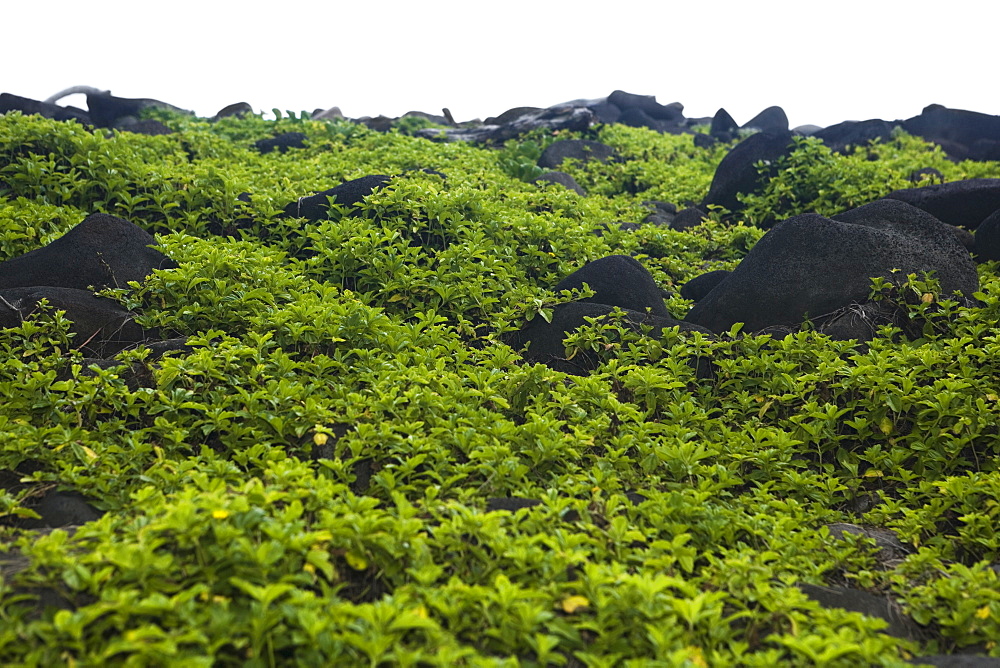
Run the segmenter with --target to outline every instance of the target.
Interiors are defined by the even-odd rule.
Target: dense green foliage
[[[106,293],[139,312],[142,324],[189,339],[195,350],[148,363],[146,347],[120,354],[117,369],[88,368],[57,311],[0,332],[0,466],[8,483],[0,495],[3,547],[26,558],[26,568],[0,580],[0,663],[235,665],[660,665],[900,665],[909,656],[973,647],[1000,657],[1000,582],[991,564],[1000,561],[1000,282],[995,264],[980,265],[983,308],[960,307],[915,277],[900,291],[883,294],[908,315],[918,339],[891,330],[862,348],[806,330],[781,340],[733,333],[718,340],[669,330],[656,339],[610,323],[583,328],[565,341],[604,360],[591,377],[573,377],[525,361],[499,337],[568,298],[550,288],[585,262],[615,253],[634,254],[670,294],[666,306],[680,318],[690,305],[676,287],[707,270],[733,267],[764,233],[750,224],[807,210],[828,214],[869,201],[903,184],[911,172],[932,165],[951,178],[1000,175],[997,163],[948,163],[936,148],[906,135],[843,157],[805,139],[759,196],[748,196],[746,220],[713,220],[684,233],[657,226],[592,233],[605,222],[642,220],[647,199],[682,203],[703,197],[727,146],[697,150],[692,139],[621,126],[598,127],[586,136],[616,147],[622,161],[566,165],[590,195],[530,184],[538,154],[555,137],[533,136],[496,148],[444,143],[309,118],[200,120],[163,116],[178,132],[160,137],[88,131],[78,125],[9,114],[0,120],[0,261],[50,243],[96,210],[122,216],[152,232],[178,267]],[[903,640],[881,633],[885,622],[819,606],[793,586],[798,583],[848,585],[895,598],[928,631],[926,641]],[[275,217],[288,201],[365,174],[400,175],[365,199],[359,217],[336,205],[322,222]],[[106,514],[71,533],[20,530],[14,518],[32,516],[32,500],[54,486],[83,493]],[[825,526],[834,521],[893,527],[913,551],[896,565],[881,564],[869,539],[834,539]],[[307,148],[260,155],[252,142],[289,130],[307,134]],[[486,511],[492,497],[526,497],[543,503],[515,511]],[[35,605],[43,590],[62,597],[66,610]],[[150,370],[151,383],[126,382],[133,365]],[[698,379],[693,359],[714,365],[714,377]]]

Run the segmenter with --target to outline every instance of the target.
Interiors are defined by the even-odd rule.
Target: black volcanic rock
[[[136,117],[144,110],[150,108],[161,108],[188,114],[192,113],[158,100],[145,98],[133,99],[116,97],[106,93],[87,93],[87,101],[90,118],[95,126],[105,128],[114,127],[123,117]]]
[[[48,492],[35,504],[29,507],[40,515],[40,519],[23,519],[20,524],[25,528],[31,528],[77,526],[100,518],[104,514],[95,508],[81,493],[73,491],[58,491],[53,489]]]
[[[589,108],[569,105],[560,105],[532,113],[527,113],[507,123],[499,125],[480,125],[468,127],[442,128],[427,128],[416,131],[415,136],[433,140],[460,141],[499,144],[522,135],[533,130],[544,129],[550,131],[587,131],[597,119],[594,113]]]
[[[597,160],[604,163],[615,157],[616,153],[614,148],[600,142],[589,140],[580,140],[574,139],[553,142],[543,152],[538,161],[538,166],[547,169],[557,169],[562,162],[567,159],[574,159],[584,162],[591,160]]]
[[[13,111],[19,111],[24,115],[36,114],[48,118],[60,121],[74,120],[87,125],[91,124],[91,117],[87,112],[73,107],[64,107],[2,92],[0,96],[0,115]]]
[[[239,102],[228,105],[217,112],[210,120],[215,121],[228,117],[240,117],[253,114],[253,109],[249,103],[243,102]]]
[[[156,332],[143,330],[134,320],[133,314],[111,299],[98,297],[89,291],[62,287],[39,286],[0,289],[0,328],[16,327],[34,315],[39,308],[39,303],[44,299],[52,309],[65,311],[65,317],[73,323],[69,330],[74,334],[73,345],[89,357],[106,358],[147,339],[158,338]]]
[[[1000,208],[1000,179],[980,178],[899,190],[889,193],[886,198],[899,200],[921,209],[943,222],[968,229],[974,229],[987,217]]]
[[[587,196],[586,192],[576,181],[571,175],[560,171],[548,171],[532,180],[533,183],[541,185],[548,183],[555,183],[575,192],[581,196]]]
[[[778,134],[789,132],[789,124],[787,116],[783,109],[779,106],[773,106],[765,109],[758,114],[742,126],[743,129],[756,130],[762,132]]]
[[[594,296],[579,301],[617,306],[642,313],[648,310],[654,315],[666,317],[670,317],[663,300],[662,292],[646,268],[633,258],[625,255],[612,255],[588,263],[562,280],[553,288],[553,292],[580,288],[586,283],[595,292]]]
[[[536,114],[544,110],[542,108],[534,107],[514,107],[506,111],[495,117],[489,117],[484,120],[484,125],[503,125],[514,121],[528,115]]]
[[[833,220],[814,214],[805,214],[780,222],[760,239],[738,266],[690,310],[685,319],[719,333],[727,331],[737,322],[745,323],[744,331],[759,331],[771,326],[799,326],[806,317],[817,319],[855,303],[868,301],[872,277],[881,276],[897,283],[910,273],[935,272],[944,295],[959,292],[968,297],[978,290],[978,276],[971,258],[946,225],[917,209],[886,200],[881,200],[839,216],[840,220]]]
[[[263,154],[269,153],[275,150],[283,153],[293,148],[298,149],[305,148],[306,134],[299,132],[287,132],[272,138],[258,140],[254,145],[257,150]]]
[[[766,132],[761,132],[750,136],[732,148],[717,167],[709,192],[702,202],[702,209],[712,205],[722,206],[731,211],[738,211],[742,206],[737,198],[738,194],[755,192],[764,179],[759,173],[756,166],[759,161],[772,162],[789,154],[792,149],[792,135],[788,132],[775,134]]]
[[[680,231],[692,228],[701,225],[708,214],[703,210],[697,207],[689,207],[680,211],[675,215],[670,223],[671,228]]]
[[[825,608],[836,608],[861,613],[868,616],[885,620],[889,624],[883,632],[895,637],[915,640],[921,636],[919,625],[890,600],[864,591],[845,587],[826,587],[803,583],[796,586],[807,596]]]
[[[630,108],[622,111],[617,121],[617,123],[631,127],[642,128],[647,128],[659,131],[662,126],[660,121],[652,117],[642,109],[634,108]]]
[[[591,262],[565,278],[553,288],[554,292],[579,288],[586,284],[595,292],[594,296],[554,307],[550,323],[538,315],[520,330],[507,336],[505,342],[517,349],[527,346],[524,355],[528,361],[540,362],[557,370],[577,375],[588,373],[596,368],[599,362],[589,351],[580,351],[568,360],[563,343],[567,334],[587,324],[587,318],[607,319],[617,307],[625,312],[622,325],[635,332],[640,332],[644,326],[652,327],[651,335],[655,336],[667,328],[678,327],[684,331],[699,331],[710,333],[707,329],[675,319],[667,311],[661,291],[649,273],[640,263],[630,256],[614,255]]]
[[[849,121],[830,126],[815,132],[812,136],[819,138],[834,152],[845,153],[852,147],[865,145],[874,140],[887,141],[891,138],[892,132],[897,124],[878,119],[873,119],[864,121]]]
[[[174,130],[160,121],[153,119],[138,120],[132,117],[126,117],[123,121],[115,124],[115,129],[123,131],[151,136],[155,136],[173,134]]]
[[[104,213],[91,215],[64,235],[46,246],[0,263],[0,289],[35,286],[56,286],[81,289],[112,287],[124,287],[131,281],[141,282],[155,269],[174,268],[178,265],[153,247],[157,243],[151,235],[129,221]]]
[[[507,344],[516,349],[527,347],[523,354],[526,361],[544,364],[555,370],[576,375],[585,375],[598,367],[600,361],[589,351],[578,351],[571,359],[567,358],[564,342],[566,335],[587,324],[587,318],[609,319],[616,306],[594,303],[573,302],[560,305],[553,309],[551,323],[537,316],[522,329],[506,338]],[[710,334],[705,328],[669,317],[654,315],[626,309],[622,309],[625,315],[622,322],[623,326],[635,332],[641,332],[644,326],[651,327],[650,335],[656,337],[666,328],[678,327],[683,331],[699,331]]]
[[[696,302],[700,300],[710,293],[718,284],[728,276],[731,272],[727,270],[715,270],[695,277],[683,284],[680,289],[680,295],[684,298]]]
[[[726,142],[731,139],[739,128],[738,124],[724,108],[720,108],[716,113],[712,120],[709,131],[710,135],[721,139]]]
[[[617,122],[621,114],[621,109],[605,99],[587,105],[587,108],[590,109],[595,116],[597,121],[604,123],[613,123]]]
[[[327,190],[309,196],[305,196],[285,206],[283,210],[283,217],[301,217],[311,221],[321,220],[328,217],[330,197],[339,205],[349,207],[356,207],[365,197],[369,195],[377,188],[387,185],[392,178],[387,175],[369,175],[345,182]]]
[[[1000,141],[1000,116],[990,115],[977,112],[947,108],[941,105],[933,104],[923,109],[920,115],[903,121],[902,127],[909,133],[940,144],[952,157],[963,158],[967,156],[970,148],[982,139],[991,142]]]
[[[683,105],[677,102],[666,105],[661,104],[656,101],[655,96],[630,94],[620,90],[616,90],[608,97],[607,101],[621,110],[623,114],[630,110],[636,110],[641,111],[650,118],[675,123],[683,122]]]
[[[832,216],[832,220],[858,224],[869,224],[869,221],[877,221],[881,225],[889,223],[899,225],[904,225],[914,220],[917,215],[913,210],[913,206],[892,198],[883,198],[857,208]],[[973,237],[969,231],[946,223],[942,223],[944,229],[969,251],[973,245]],[[934,217],[925,215],[921,217],[929,219]],[[939,219],[934,218],[937,223]]]
[[[996,261],[1000,260],[1000,209],[989,216],[976,228],[974,236],[975,240],[974,249],[978,260],[983,261]]]

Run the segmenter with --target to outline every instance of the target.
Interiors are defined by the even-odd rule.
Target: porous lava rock
[[[1000,260],[1000,210],[997,210],[978,225],[974,234],[974,251],[979,261],[995,261]]]
[[[0,114],[5,114],[12,111],[18,111],[25,115],[37,114],[50,119],[61,121],[74,120],[87,125],[91,124],[91,117],[86,111],[72,107],[65,107],[7,93],[1,93],[0,98]]]
[[[850,223],[883,225],[889,223],[900,225],[904,225],[918,216],[913,210],[913,206],[895,199],[883,198],[862,206],[832,216],[833,220]],[[942,229],[946,231],[968,250],[972,244],[972,234],[967,230],[942,222]],[[922,218],[935,218],[929,214]]]
[[[542,108],[527,106],[522,106],[509,109],[495,117],[488,117],[483,121],[484,125],[501,125],[512,122],[518,119],[531,114],[536,114],[542,111]]]
[[[989,154],[991,148],[995,148],[1000,140],[1000,116],[985,114],[971,111],[947,108],[938,104],[926,106],[920,115],[913,117],[902,122],[902,128],[909,133],[939,144],[949,156],[955,159],[984,159],[974,153]]]
[[[727,270],[715,270],[700,275],[688,281],[681,286],[680,290],[680,294],[683,298],[691,300],[695,302],[699,301],[712,291],[718,284],[728,276],[731,272]]]
[[[676,213],[670,223],[670,227],[675,230],[682,231],[701,225],[708,214],[700,208],[696,207],[688,207]]]
[[[599,362],[590,352],[581,350],[568,360],[563,342],[567,334],[587,324],[587,318],[608,319],[617,307],[625,313],[622,325],[638,333],[645,326],[652,327],[651,335],[656,336],[666,328],[678,327],[685,331],[700,331],[710,334],[706,329],[675,319],[666,309],[662,292],[646,269],[633,257],[621,255],[613,255],[588,263],[562,280],[552,289],[556,292],[580,288],[586,283],[594,292],[594,296],[554,307],[550,323],[538,315],[520,330],[508,336],[505,341],[517,350],[527,346],[524,354],[526,360],[543,363],[556,370],[579,375],[595,370]]]
[[[868,301],[872,277],[884,277],[897,284],[910,273],[934,272],[944,295],[959,292],[968,297],[978,290],[978,276],[971,256],[944,224],[922,211],[891,200],[881,200],[840,215],[837,221],[814,214],[804,214],[782,221],[764,235],[738,266],[690,310],[685,319],[719,333],[727,331],[736,323],[744,323],[744,331],[759,331],[772,326],[799,326],[807,316],[815,319],[836,313],[839,309]]]
[[[643,223],[661,226],[667,226],[672,223],[677,212],[677,208],[674,203],[652,200],[643,202],[643,205],[650,209],[650,213],[643,218]]]
[[[614,148],[603,143],[590,140],[573,139],[556,141],[548,146],[542,153],[537,163],[542,169],[557,169],[565,159],[573,159],[583,162],[594,160],[601,162],[606,162],[617,156]]]
[[[550,107],[534,113],[527,113],[501,125],[481,125],[450,128],[426,128],[416,131],[415,135],[432,140],[463,141],[481,143],[501,144],[506,141],[520,136],[533,130],[544,129],[550,131],[573,131],[580,132],[588,130],[596,120],[594,113],[588,108],[566,104]]]
[[[586,196],[587,194],[584,188],[578,184],[574,178],[569,174],[559,171],[549,171],[544,173],[532,180],[534,184],[544,185],[548,183],[555,183],[575,192],[581,196]]]
[[[505,343],[516,349],[526,348],[522,354],[527,361],[541,363],[555,370],[575,375],[586,375],[597,368],[600,360],[589,351],[581,350],[568,359],[563,341],[568,334],[588,324],[587,318],[596,318],[600,321],[609,321],[612,313],[618,307],[606,304],[573,302],[560,305],[553,309],[550,323],[537,316],[522,329],[506,338]],[[707,334],[712,334],[704,328],[672,318],[622,308],[624,315],[622,325],[635,332],[642,332],[644,327],[651,327],[650,335],[656,337],[665,329],[678,327],[683,331],[700,331]]]
[[[40,516],[40,518],[27,518],[21,521],[21,526],[25,528],[34,529],[45,527],[55,528],[80,525],[99,519],[103,513],[95,508],[81,493],[73,491],[61,491],[57,489],[50,489],[37,502],[26,504]]]
[[[783,109],[779,106],[772,106],[763,110],[742,126],[742,129],[777,134],[787,133],[789,130],[789,124],[787,116]]]
[[[154,331],[146,331],[134,321],[133,314],[113,300],[96,296],[91,291],[63,287],[37,286],[0,289],[0,328],[18,327],[38,310],[40,302],[44,299],[52,309],[65,311],[66,318],[71,321],[70,332],[74,334],[72,345],[89,357],[106,358],[149,338],[159,338]]]
[[[262,154],[266,154],[276,150],[282,153],[286,152],[290,149],[300,149],[305,148],[306,134],[299,132],[288,132],[274,137],[258,140],[254,145],[257,150]]]
[[[896,190],[885,196],[888,198],[903,201],[927,212],[942,222],[972,230],[994,212],[1000,209],[1000,178],[978,178],[931,185],[922,187]]]
[[[884,620],[888,625],[882,632],[898,638],[916,640],[921,638],[921,628],[912,618],[902,612],[902,608],[892,600],[860,590],[841,586],[823,586],[804,583],[796,585],[806,596],[824,608],[841,609]]]
[[[248,102],[238,102],[226,106],[220,110],[209,120],[214,122],[227,117],[240,117],[253,114],[253,108]]]
[[[790,132],[777,133],[761,132],[752,135],[733,147],[718,165],[708,193],[701,204],[702,209],[714,205],[721,206],[731,211],[737,211],[743,207],[737,198],[738,194],[755,192],[767,177],[758,173],[757,164],[762,161],[766,163],[773,162],[789,154],[792,148],[792,136]]]
[[[833,152],[842,153],[847,153],[851,148],[866,145],[873,141],[887,141],[891,138],[893,130],[898,124],[889,122],[879,119],[871,119],[864,121],[847,121],[824,128],[812,134],[824,142]]]
[[[150,136],[157,136],[173,134],[174,130],[165,124],[155,119],[144,119],[140,120],[132,117],[126,117],[127,120],[118,123],[114,126],[117,130]]]
[[[884,567],[891,567],[914,551],[904,544],[893,530],[874,526],[863,526],[850,523],[837,522],[826,525],[830,535],[837,539],[845,540],[845,536],[850,535],[859,536],[873,541],[876,548],[875,556],[879,564]]]
[[[54,286],[80,289],[114,287],[125,287],[131,281],[141,282],[156,269],[176,268],[177,264],[155,248],[156,242],[151,235],[136,225],[124,219],[104,213],[97,213],[91,215],[64,235],[45,246],[0,263],[0,289],[36,286]]]
[[[379,174],[365,176],[342,183],[332,188],[309,196],[305,196],[285,206],[283,210],[284,217],[301,217],[311,221],[326,219],[329,214],[329,204],[331,197],[337,205],[354,208],[377,188],[385,186],[391,181],[391,176]]]
[[[127,117],[137,117],[143,110],[151,108],[159,108],[187,114],[191,114],[191,112],[155,99],[143,98],[134,99],[117,97],[105,92],[87,94],[87,103],[90,117],[93,124],[98,127],[107,128],[114,127]]]
[[[593,296],[578,301],[583,302],[612,305],[642,313],[647,311],[656,316],[671,317],[665,306],[662,292],[646,268],[631,256],[623,255],[611,255],[588,263],[559,282],[552,290],[557,293],[563,290],[580,289],[586,284],[595,292]]]
[[[655,96],[647,95],[639,95],[617,90],[608,96],[608,102],[621,110],[623,114],[630,110],[642,111],[647,117],[657,120],[672,122],[676,124],[683,121],[683,105],[676,102],[664,105],[657,102]]]
[[[723,141],[728,141],[735,137],[739,127],[735,120],[732,117],[724,108],[720,108],[716,113],[711,122],[709,130],[709,135]]]

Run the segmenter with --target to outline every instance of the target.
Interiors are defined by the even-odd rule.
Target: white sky
[[[1000,115],[999,52],[995,45],[995,25],[983,0],[915,3],[879,0],[823,2],[764,0],[753,2],[698,0],[600,1],[503,0],[496,2],[413,0],[309,0],[224,3],[213,0],[160,2],[52,0],[45,2],[7,0],[0,13],[6,65],[0,71],[0,91],[41,100],[72,85],[93,85],[119,96],[153,98],[209,116],[230,103],[245,101],[258,110],[309,110],[339,106],[348,117],[402,114],[413,109],[437,114],[448,106],[457,120],[484,118],[516,106],[547,106],[573,99],[604,97],[616,89],[655,96],[660,103],[682,102],[688,117],[712,116],[722,106],[741,124],[769,105],[783,106],[793,127],[804,124],[829,125],[845,120],[909,118],[931,103]],[[84,107],[82,95],[61,102]]]

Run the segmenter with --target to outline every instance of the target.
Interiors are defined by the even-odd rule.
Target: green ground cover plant
[[[803,139],[759,195],[745,196],[746,211],[683,231],[654,226],[594,233],[605,222],[643,220],[646,200],[701,201],[729,144],[697,149],[692,138],[615,125],[555,136],[536,133],[495,148],[410,137],[416,122],[383,134],[346,120],[316,121],[303,114],[205,120],[154,112],[177,132],[162,137],[100,131],[15,113],[0,116],[0,261],[23,254],[58,238],[94,211],[122,216],[148,230],[178,267],[102,293],[138,313],[139,323],[192,346],[153,362],[147,345],[120,354],[110,369],[85,360],[62,312],[49,309],[0,335],[0,559],[19,567],[0,567],[0,663],[7,665],[301,665],[640,666],[906,665],[910,657],[969,650],[1000,658],[1000,531],[1000,279],[996,262],[980,264],[980,308],[941,296],[933,277],[909,276],[898,288],[876,283],[872,294],[898,310],[907,331],[887,326],[866,346],[807,329],[782,338],[732,331],[718,338],[668,329],[656,337],[611,320],[593,322],[566,337],[566,352],[600,360],[595,373],[578,378],[526,361],[503,336],[579,295],[553,293],[556,283],[588,261],[630,253],[652,273],[677,318],[690,308],[678,286],[707,270],[733,268],[765,233],[757,224],[809,210],[829,215],[885,195],[919,169],[935,166],[949,179],[1000,175],[998,163],[949,163],[937,147],[904,134],[843,156]],[[563,138],[597,139],[616,148],[621,161],[563,165],[590,194],[530,183],[541,149]],[[848,586],[895,600],[922,630],[912,639],[889,635],[885,620],[818,605],[797,584]],[[289,201],[371,173],[394,176],[353,210],[335,203],[322,221],[278,216]],[[104,515],[74,529],[25,529],[39,497],[51,489],[81,493]],[[832,535],[834,521],[896,530],[907,555],[886,563],[872,539]],[[305,148],[261,155],[253,142],[289,131],[305,133]]]

